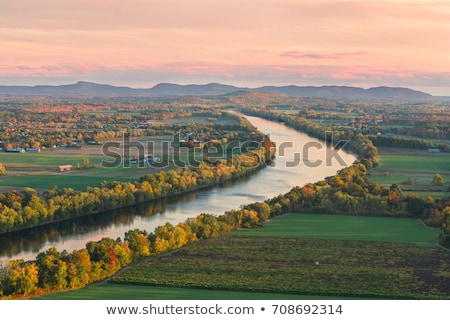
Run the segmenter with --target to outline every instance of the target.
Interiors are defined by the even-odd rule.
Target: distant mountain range
[[[407,88],[389,87],[377,87],[366,89],[356,87],[342,86],[297,86],[293,85],[287,86],[267,86],[255,88],[245,88],[213,83],[202,85],[182,85],[166,83],[162,83],[147,89],[136,89],[128,87],[121,87],[80,81],[75,84],[52,86],[47,85],[29,86],[0,86],[0,94],[27,95],[52,96],[68,96],[113,97],[142,96],[155,97],[174,96],[197,95],[219,95],[245,91],[267,92],[299,97],[331,98],[338,99],[367,99],[424,100],[433,97],[429,94]]]

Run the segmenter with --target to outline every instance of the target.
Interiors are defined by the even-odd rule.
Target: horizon
[[[362,0],[264,0],[230,0],[222,3],[204,0],[141,1],[98,0],[94,2],[86,0],[68,1],[43,0],[35,3],[25,0],[2,3],[0,30],[3,43],[0,59],[0,85],[16,86],[57,85],[71,84],[82,81],[134,88],[150,88],[160,83],[173,83],[183,85],[202,83],[217,83],[250,88],[265,86],[346,86],[368,88],[381,86],[407,88],[428,93],[434,96],[450,96],[450,44],[444,40],[450,32],[450,3],[428,0],[388,0],[379,2]]]
[[[444,95],[434,95],[428,92],[408,87],[394,86],[386,86],[384,85],[368,87],[346,85],[330,84],[303,85],[293,84],[278,85],[268,84],[260,86],[241,86],[228,83],[215,82],[201,83],[189,83],[183,84],[172,82],[159,82],[151,86],[147,87],[140,87],[125,85],[117,85],[109,83],[103,82],[104,83],[99,82],[84,80],[80,80],[71,83],[51,84],[21,85],[6,85],[0,84],[0,87],[28,87],[30,88],[44,86],[55,87],[76,85],[82,83],[86,83],[90,84],[99,85],[111,86],[119,88],[127,88],[135,90],[146,90],[151,89],[159,85],[167,84],[167,85],[190,86],[200,86],[215,85],[230,86],[235,87],[238,89],[249,89],[247,90],[258,89],[264,87],[287,87],[291,86],[298,87],[312,87],[316,88],[327,87],[343,87],[356,88],[366,90],[376,88],[381,88],[383,87],[397,89],[408,89],[432,95],[434,97],[450,97],[450,93],[448,96]]]

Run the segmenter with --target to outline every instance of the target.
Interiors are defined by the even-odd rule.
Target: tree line
[[[393,137],[371,135],[367,137],[377,146],[380,147],[385,147],[406,148],[423,150],[432,149],[438,149],[442,152],[450,152],[450,145],[443,143],[433,142],[428,140],[391,136]]]

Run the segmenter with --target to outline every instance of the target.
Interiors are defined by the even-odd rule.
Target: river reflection
[[[344,166],[336,160],[326,165],[326,154],[330,149],[318,140],[296,131],[280,123],[248,116],[249,121],[264,133],[270,134],[270,139],[277,144],[277,152],[275,161],[269,166],[249,176],[234,182],[228,182],[218,186],[169,199],[161,200],[116,210],[41,227],[10,235],[0,237],[0,261],[15,259],[34,260],[38,253],[46,250],[51,247],[55,247],[60,251],[65,250],[69,251],[84,248],[88,241],[97,241],[104,237],[115,239],[124,237],[125,232],[136,228],[153,232],[156,227],[169,222],[175,225],[180,222],[204,212],[219,215],[230,209],[238,209],[241,205],[264,200],[287,192],[294,186],[317,181],[334,174],[343,167],[351,164],[356,159],[354,155],[339,151],[339,156],[345,162]],[[308,160],[313,162],[324,159],[319,167],[308,166],[302,159],[305,145],[312,143],[313,147],[308,150]],[[280,152],[279,145],[287,146]]]

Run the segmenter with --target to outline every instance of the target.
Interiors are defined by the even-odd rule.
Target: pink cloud
[[[287,57],[295,59],[341,59],[353,56],[365,55],[367,52],[349,52],[327,53],[311,52],[293,51],[287,51],[280,54],[278,55],[282,57]]]
[[[359,76],[356,76],[355,74],[344,72],[339,72],[335,73],[332,73],[331,76],[334,79],[345,79],[347,80],[351,79],[351,80],[355,79],[359,79]]]
[[[25,65],[18,65],[20,66],[16,66],[16,68],[22,71],[28,71],[34,69],[29,66]]]
[[[61,67],[57,66],[48,65],[44,65],[40,67],[42,69],[48,71],[57,71],[61,70]]]

